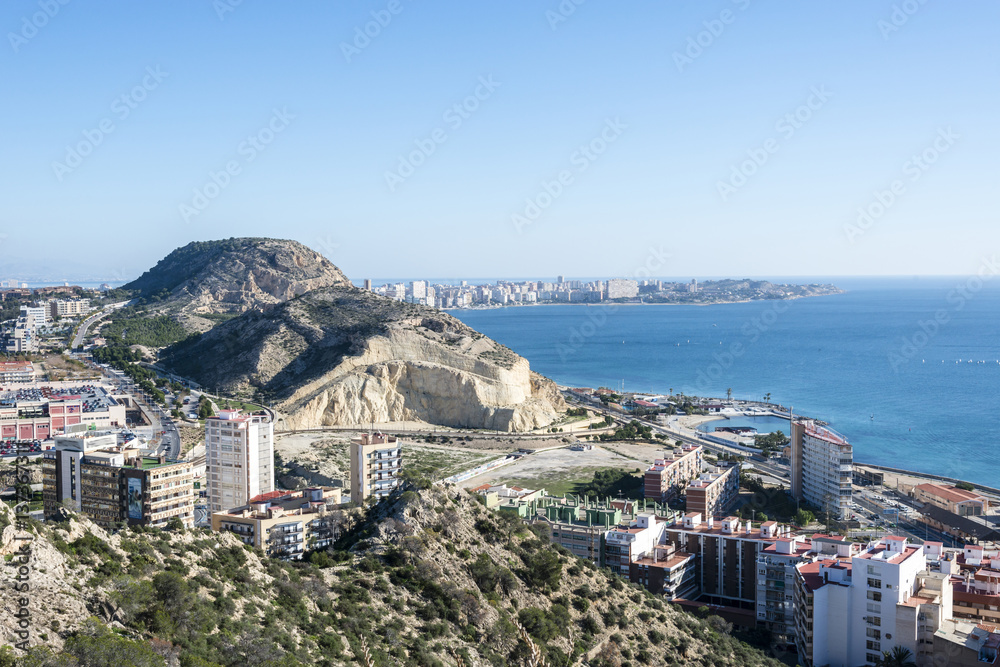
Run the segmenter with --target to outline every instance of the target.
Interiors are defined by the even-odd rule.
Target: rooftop
[[[947,486],[930,483],[918,484],[915,488],[950,502],[980,501],[985,500],[981,495],[952,486]]]

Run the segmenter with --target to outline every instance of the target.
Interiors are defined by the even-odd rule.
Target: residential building
[[[641,585],[654,594],[662,595],[669,600],[696,598],[698,594],[695,561],[697,555],[686,552],[675,544],[669,542],[664,544],[656,544],[646,553],[638,557],[630,563],[628,576],[631,582]]]
[[[980,545],[966,545],[951,562],[953,566],[949,571],[952,575],[953,591],[953,614],[954,618],[974,623],[986,623],[1000,625],[1000,551],[995,547],[987,549]]]
[[[1000,653],[1000,627],[992,624],[977,624],[950,619],[944,621],[931,638],[930,659],[922,664],[941,664],[950,667],[980,667],[985,664],[996,664]],[[939,662],[932,662],[938,655],[944,659]]]
[[[841,520],[849,519],[852,493],[853,450],[846,438],[832,430],[807,420],[799,419],[791,422],[790,465],[792,496],[798,500],[807,502],[824,512],[828,511]]]
[[[950,615],[949,602],[950,590],[944,590],[947,577],[924,572],[927,564],[924,547],[910,545],[905,537],[889,536],[854,556],[838,553],[836,558],[820,559],[796,566],[796,640],[799,661],[807,667],[874,665],[886,651],[900,645],[916,657],[929,637],[926,626],[929,619],[939,619]]]
[[[814,535],[810,538],[800,535],[794,535],[774,522],[766,522],[762,527],[762,533],[769,535],[776,532],[780,535],[774,542],[764,546],[757,556],[757,595],[756,599],[757,627],[771,631],[775,644],[789,646],[794,645],[796,634],[794,596],[797,564],[811,562],[817,558],[835,556],[847,557],[858,552],[860,545],[848,542],[841,536]]]
[[[298,491],[275,491],[252,498],[250,504],[211,514],[211,527],[214,532],[227,531],[240,537],[244,543],[262,549],[268,556],[289,560],[301,559],[305,552],[328,548],[339,538],[342,517],[338,510],[342,504],[342,489],[335,487],[314,487]]]
[[[620,525],[607,531],[605,535],[605,565],[617,574],[627,577],[631,577],[631,565],[653,551],[654,547],[662,542],[668,522],[667,518],[659,518],[654,513],[644,512],[637,515],[634,521],[627,525]]]
[[[50,318],[49,317],[48,309],[44,306],[21,306],[19,317],[25,319],[31,325],[35,327],[44,326]]]
[[[70,300],[58,299],[52,299],[47,302],[46,306],[47,314],[50,319],[54,319],[57,317],[77,317],[87,314],[91,309],[89,299],[74,299]]]
[[[718,613],[728,620],[743,627],[755,627],[757,623],[758,601],[758,559],[761,553],[780,539],[792,537],[790,529],[775,522],[765,522],[755,529],[750,522],[744,522],[735,517],[727,517],[717,522],[712,516],[704,517],[698,512],[687,512],[683,518],[666,527],[664,543],[671,545],[678,553],[691,554],[693,558],[684,562],[681,568],[689,571],[674,575],[682,581],[691,580],[693,584],[677,602],[693,607],[709,604],[718,607]]]
[[[686,509],[690,512],[696,512],[705,517],[711,517],[727,513],[730,509],[738,496],[739,488],[740,464],[731,462],[724,467],[720,467],[717,472],[703,473],[686,487]]]
[[[654,460],[653,464],[644,472],[644,498],[658,502],[668,502],[678,497],[689,482],[701,474],[703,459],[703,447],[699,445],[685,445],[663,458]]]
[[[34,367],[30,361],[2,361],[0,364],[0,384],[8,384],[34,381],[35,377]]]
[[[621,509],[612,505],[594,503],[590,507],[588,503],[578,505],[568,504],[550,504],[542,508],[542,514],[535,516],[535,522],[546,523],[550,528],[550,538],[552,542],[562,546],[578,557],[588,560],[597,565],[605,565],[605,536],[609,529],[622,521],[623,514]]]
[[[360,503],[370,496],[380,498],[389,494],[400,485],[399,473],[402,467],[402,453],[401,446],[396,437],[376,432],[362,433],[359,438],[352,439],[350,452],[351,500]]]
[[[46,516],[52,516],[61,506],[83,514],[102,527],[109,528],[124,524],[165,528],[174,517],[186,527],[192,527],[194,522],[194,497],[192,481],[192,467],[189,461],[168,460],[164,457],[142,457],[138,450],[119,445],[116,433],[84,431],[74,434],[56,437],[56,447],[43,453],[43,505]]]
[[[224,410],[205,420],[206,472],[208,507],[210,511],[217,512],[248,504],[251,498],[274,490],[275,478],[273,442],[273,424],[266,414],[240,415],[240,410]]]
[[[915,485],[912,492],[914,499],[922,503],[930,504],[960,516],[979,516],[987,513],[989,505],[988,501],[983,495],[955,487],[929,483]]]
[[[411,282],[411,297],[413,302],[420,303],[424,301],[427,297],[427,282],[422,280]]]

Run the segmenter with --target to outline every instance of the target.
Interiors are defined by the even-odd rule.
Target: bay
[[[827,421],[853,443],[856,460],[951,476],[1000,487],[1000,419],[996,408],[1000,381],[1000,285],[968,278],[829,280],[850,288],[843,294],[786,301],[690,306],[620,305],[558,305],[451,311],[455,316],[528,359],[532,369],[566,386],[620,387],[628,391],[724,397],[730,387],[735,398],[760,399],[768,393],[772,402],[793,407],[795,412]]]

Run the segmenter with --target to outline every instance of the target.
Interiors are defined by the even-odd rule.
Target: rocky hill
[[[580,561],[514,516],[490,512],[463,490],[436,487],[402,493],[366,509],[349,510],[346,532],[336,547],[294,564],[270,560],[229,534],[124,531],[110,536],[83,519],[34,525],[30,604],[32,653],[25,665],[60,664],[223,667],[325,665],[513,666],[535,664],[604,667],[684,665],[779,665],[731,636],[729,627],[720,617],[699,618],[681,611],[610,573]],[[1,607],[10,615],[20,596],[9,583],[15,577],[13,530],[9,509],[0,503]],[[0,623],[0,644],[14,644],[14,623]],[[2,648],[0,664],[9,664],[10,649]],[[546,662],[531,662],[533,654]]]
[[[287,428],[362,424],[406,420],[419,420],[448,426],[520,431],[542,427],[552,422],[566,405],[553,382],[530,371],[528,361],[449,315],[428,307],[402,303],[348,285],[315,289],[262,312],[250,312],[167,349],[160,360],[173,371],[230,394],[261,392],[275,401]]]
[[[233,315],[279,303],[314,289],[334,285],[348,285],[349,281],[338,268],[320,254],[295,241],[261,238],[233,238],[225,240],[190,243],[172,252],[136,280],[122,287],[131,290],[157,314],[169,314],[191,330],[204,331],[220,320],[219,315]]]

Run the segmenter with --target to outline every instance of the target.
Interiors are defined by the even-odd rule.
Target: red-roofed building
[[[644,498],[662,503],[668,502],[679,496],[685,486],[701,472],[703,456],[703,447],[699,445],[684,445],[666,457],[654,460],[653,464],[646,470],[644,477]]]
[[[912,496],[919,502],[931,504],[960,516],[979,516],[987,513],[989,505],[988,500],[980,494],[960,489],[954,486],[947,486],[930,483],[916,485],[913,489]]]
[[[923,627],[933,627],[950,614],[950,589],[947,574],[926,572],[927,560],[922,546],[909,545],[907,538],[889,535],[861,553],[848,553],[849,543],[839,543],[837,557],[796,566],[795,615],[798,660],[807,667],[822,665],[874,665],[884,653],[900,645],[922,659],[925,649],[923,641],[917,641]]]

